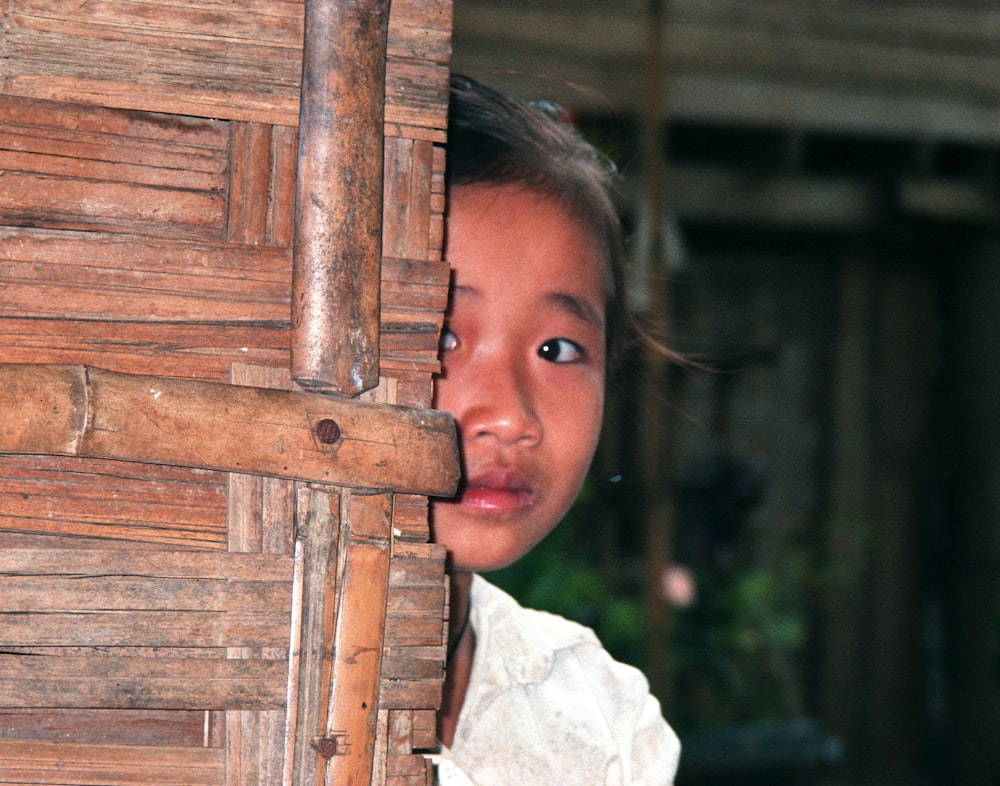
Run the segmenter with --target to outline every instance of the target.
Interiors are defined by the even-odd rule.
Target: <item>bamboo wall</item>
[[[443,156],[451,14],[449,0],[395,0],[387,14],[381,159],[367,170],[382,176],[374,266],[366,269],[376,340],[360,359],[374,365],[375,379],[346,395],[322,395],[338,385],[299,384],[291,348],[304,328],[292,296],[309,236],[303,226],[310,185],[295,177],[318,158],[299,138],[302,95],[327,119],[350,113],[324,104],[326,82],[302,85],[304,25],[308,14],[371,13],[379,3],[193,0],[70,2],[62,0],[11,0],[0,11],[0,608],[0,784],[426,784],[429,769],[419,750],[432,747],[444,657],[446,598],[442,549],[428,543],[426,494],[447,493],[458,477],[453,425],[428,408],[449,274],[442,260]],[[326,244],[351,241],[349,226]]]

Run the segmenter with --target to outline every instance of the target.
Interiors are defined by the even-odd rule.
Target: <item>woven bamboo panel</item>
[[[12,0],[4,13],[5,91],[9,94],[112,107],[294,127],[298,123],[302,65],[303,0],[246,0],[235,10],[229,0],[100,0],[85,3],[62,0]],[[451,4],[449,0],[397,0],[392,4],[386,66],[386,122],[389,133],[444,141],[447,80],[445,76],[451,45]]]
[[[148,433],[141,455],[155,455],[156,440],[186,440],[194,454],[224,457],[213,464],[193,459],[167,463],[13,448],[11,419],[0,434],[0,784],[288,784],[337,782],[342,773],[369,772],[371,784],[427,784],[430,770],[420,751],[434,746],[434,711],[440,700],[447,597],[441,549],[428,543],[427,498],[361,471],[342,485],[236,470],[241,452],[285,450],[284,444],[255,445],[268,432],[245,420],[177,435],[177,426]],[[19,372],[53,365],[113,372],[127,381],[150,378],[273,389],[301,400],[289,369],[305,4],[299,0],[97,0],[10,0],[0,11],[0,360]],[[359,397],[375,419],[429,406],[449,277],[443,260],[443,169],[451,0],[394,0],[387,23],[377,387]],[[43,393],[13,384],[3,402],[6,411],[46,415]],[[373,653],[358,669],[338,656],[351,647]],[[439,455],[442,477],[454,470],[455,454]],[[221,394],[221,408],[240,398]]]

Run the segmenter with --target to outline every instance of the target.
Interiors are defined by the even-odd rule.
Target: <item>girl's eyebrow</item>
[[[551,292],[546,295],[546,299],[562,310],[591,327],[603,331],[605,326],[605,321],[602,313],[587,300],[565,292]]]
[[[586,299],[566,292],[553,291],[546,294],[544,300],[576,319],[591,327],[601,331],[605,330],[605,320],[602,312]],[[453,284],[451,290],[451,297],[459,296],[474,297],[481,294],[480,290],[473,286],[458,284]]]

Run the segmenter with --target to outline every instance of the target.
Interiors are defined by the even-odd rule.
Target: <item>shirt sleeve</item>
[[[592,689],[597,693],[611,734],[615,739],[621,759],[621,782],[630,786],[673,786],[679,762],[680,743],[676,735],[664,719],[659,701],[649,691],[649,685],[644,675],[636,668],[613,660],[604,648],[594,648],[579,654],[583,659],[593,662],[584,669],[604,678],[594,683]]]
[[[647,694],[643,709],[637,724],[632,745],[631,782],[634,786],[650,784],[662,784],[666,786],[672,786],[679,763],[680,745],[678,738],[662,716],[659,702],[652,696]]]

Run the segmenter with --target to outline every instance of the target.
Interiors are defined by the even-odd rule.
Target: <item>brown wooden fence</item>
[[[10,0],[0,12],[0,700],[0,784],[424,784],[443,669],[447,594],[441,549],[428,542],[426,494],[448,493],[458,480],[454,428],[448,417],[428,410],[449,273],[441,259],[445,120],[452,9],[449,0],[219,0]]]

